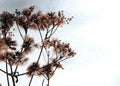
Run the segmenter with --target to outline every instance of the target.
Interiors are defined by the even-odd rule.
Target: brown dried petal
[[[58,63],[57,66],[59,68],[64,69],[62,65],[63,64]]]

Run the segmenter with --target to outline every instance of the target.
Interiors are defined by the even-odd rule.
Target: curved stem
[[[32,75],[28,86],[30,86],[33,79],[34,75]]]
[[[40,36],[40,37],[43,43],[43,39],[42,34],[38,25],[37,25]]]
[[[23,36],[17,23],[17,22],[16,20],[16,24],[19,32],[22,39],[24,40],[24,37]]]
[[[43,79],[42,84],[42,86],[44,85],[44,80],[46,79]]]

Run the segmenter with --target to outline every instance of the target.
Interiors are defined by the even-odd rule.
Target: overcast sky
[[[51,81],[51,86],[120,86],[120,4],[119,6],[120,2],[119,0],[0,0],[0,11],[4,10],[8,10],[12,12],[15,8],[21,9],[25,7],[29,7],[31,5],[36,5],[36,9],[42,10],[43,12],[64,10],[67,17],[68,16],[74,16],[74,17],[73,21],[68,25],[64,25],[64,29],[59,30],[56,35],[59,38],[64,41],[69,42],[70,42],[73,49],[76,50],[77,54],[73,59],[69,60],[64,63],[65,69],[63,70],[58,70],[57,73]],[[35,80],[34,82],[33,80],[33,84],[34,84],[40,81]],[[21,84],[17,86],[23,86],[23,82]],[[1,82],[2,84],[5,82]]]

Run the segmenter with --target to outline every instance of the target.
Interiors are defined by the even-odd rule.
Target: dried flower
[[[28,17],[28,15],[29,17],[34,9],[34,6],[30,6],[32,7],[27,8],[22,11],[22,14]]]
[[[34,75],[38,75],[39,72],[37,71],[40,69],[40,65],[38,63],[34,62],[29,66],[28,65],[27,72],[28,70],[27,75],[29,76]]]
[[[28,58],[18,58],[16,62],[15,61],[15,65],[24,65],[24,62],[25,64],[28,60]]]
[[[17,65],[23,65],[26,61],[27,63],[28,59],[25,55],[24,53],[20,52],[17,51],[17,53],[16,51],[14,57],[16,60],[14,64]]]
[[[46,75],[44,76],[49,77],[53,76],[53,72],[54,66],[51,62],[50,64],[46,64],[46,65],[41,68],[43,69],[40,69],[42,73],[40,74]]]
[[[59,61],[56,65],[58,68],[64,69],[62,65],[62,63],[61,65]]]
[[[13,41],[11,37],[7,37],[5,41],[7,46],[12,50],[16,50],[17,43],[14,39]]]
[[[26,36],[24,42],[22,46],[24,49],[24,51],[22,52],[28,53],[32,51],[34,44],[35,46],[34,39],[28,36]]]
[[[4,29],[9,30],[12,25],[13,27],[15,17],[14,16],[14,15],[9,13],[6,11],[5,11],[1,14],[0,15],[1,28]]]

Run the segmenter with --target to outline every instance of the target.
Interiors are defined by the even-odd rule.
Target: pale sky
[[[8,10],[12,11],[17,8],[20,9],[25,7],[29,7],[31,5],[36,5],[36,9],[39,9],[45,12],[50,11],[55,11],[64,10],[66,16],[74,16],[74,18],[72,22],[68,25],[66,25],[55,34],[55,35],[63,41],[68,42],[70,42],[72,47],[77,53],[77,54],[74,58],[67,60],[64,64],[64,70],[58,70],[57,72],[51,81],[51,86],[120,86],[120,1],[118,0],[50,0],[9,0],[0,0],[0,11],[4,10]],[[32,84],[33,85],[39,82],[41,81],[36,79],[35,79]],[[26,83],[24,81],[17,86],[22,86]],[[0,80],[0,83],[4,84],[3,80]]]

